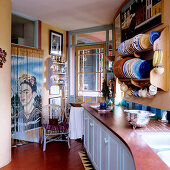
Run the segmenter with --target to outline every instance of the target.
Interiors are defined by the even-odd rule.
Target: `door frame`
[[[103,75],[105,79],[106,75],[106,56],[105,58],[106,54],[106,44],[100,44],[96,45],[92,45],[82,46],[77,46],[76,49],[76,70],[75,77],[76,75],[75,79],[76,83],[75,84],[75,101],[78,101],[78,98],[81,96],[78,96],[78,55],[79,57],[78,52],[80,50],[84,50],[95,49],[102,48],[104,49],[103,54]]]

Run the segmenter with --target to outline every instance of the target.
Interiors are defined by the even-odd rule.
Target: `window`
[[[77,88],[76,88],[78,91],[77,95],[80,96],[100,96],[100,91],[101,93],[103,79],[104,73],[105,61],[104,63],[105,46],[103,45],[98,45],[94,46],[91,46],[77,47],[77,63],[78,61],[77,68]]]
[[[68,51],[69,59],[69,93],[69,102],[83,102],[83,96],[91,97],[95,97],[100,100],[98,97],[102,96],[100,92],[103,79],[103,77],[111,77],[107,74],[112,75],[113,78],[113,73],[111,73],[111,64],[105,63],[106,61],[104,56],[113,56],[112,51],[113,43],[112,38],[113,40],[113,25],[104,25],[106,26],[102,26],[82,29],[69,31]],[[88,66],[88,61],[92,60],[93,57],[93,62],[96,57],[103,59],[103,72],[99,71],[89,72],[86,71]],[[98,56],[95,56],[95,52],[91,54],[90,52],[91,57],[85,54],[85,50],[94,49],[101,49],[99,48],[104,48],[103,58],[100,58],[101,54],[98,54]],[[105,68],[110,68],[108,74],[107,72]],[[92,83],[86,81],[91,78]],[[79,69],[79,71],[78,68],[85,69],[84,71]],[[93,70],[95,70],[94,67],[95,69],[94,63],[93,65]],[[81,53],[78,50],[82,50],[82,52]],[[95,59],[95,60],[99,62],[99,60]],[[98,70],[97,66],[96,67],[96,71],[97,69]],[[101,80],[98,80],[98,76],[99,78]],[[87,62],[84,61],[87,59]]]
[[[38,21],[34,20],[28,19],[28,17],[21,16],[18,14],[12,14],[12,20],[11,39],[11,43],[14,44],[25,46],[34,47],[34,48],[38,48]]]

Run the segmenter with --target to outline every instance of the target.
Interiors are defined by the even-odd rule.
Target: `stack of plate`
[[[156,39],[159,38],[160,34],[161,33],[157,31],[153,31],[149,34],[139,34],[134,37],[123,42],[119,45],[118,49],[118,53],[122,56],[133,54],[134,52],[138,52],[142,50],[150,48],[153,44]]]
[[[118,53],[122,56],[132,54],[135,52],[141,51],[143,48],[140,47],[140,45],[139,41],[144,34],[139,34],[134,37],[121,43],[118,48]]]
[[[117,61],[114,65],[113,67],[113,71],[116,77],[121,78],[135,78],[140,79],[145,78],[149,78],[150,72],[152,68],[152,62],[150,61],[143,60],[136,58],[130,59],[132,58],[126,58],[126,61],[125,59]]]
[[[126,78],[126,77],[123,71],[123,66],[126,61],[133,58],[129,57],[127,57],[127,58],[116,61],[113,66],[113,71],[114,75],[118,78]]]
[[[133,71],[133,65],[136,64],[134,63],[140,59],[135,58],[133,59],[128,60],[124,63],[123,68],[123,72],[127,79],[128,78],[136,78]]]

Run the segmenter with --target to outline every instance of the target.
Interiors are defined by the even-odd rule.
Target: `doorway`
[[[97,98],[101,96],[101,93],[103,80],[105,77],[105,65],[106,67],[105,58],[106,48],[105,44],[100,44],[98,45],[93,45],[76,47],[76,89],[76,101],[81,102],[85,102],[86,97],[91,98],[93,97],[93,100],[96,100],[97,103]]]

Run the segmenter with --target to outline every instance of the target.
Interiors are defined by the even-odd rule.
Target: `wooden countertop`
[[[89,106],[97,104],[93,104],[85,103],[86,104],[82,104],[82,105],[87,111],[104,125],[124,142],[124,143],[129,149],[132,154],[135,164],[135,166],[136,170],[168,170],[170,169],[159,157],[142,139],[138,132],[170,132],[170,124],[164,123],[159,122],[155,120],[150,120],[149,124],[144,128],[138,128],[134,131],[131,125],[130,125],[126,119],[126,115],[123,110],[123,108],[119,106],[115,106],[112,112],[103,113],[99,113]]]

